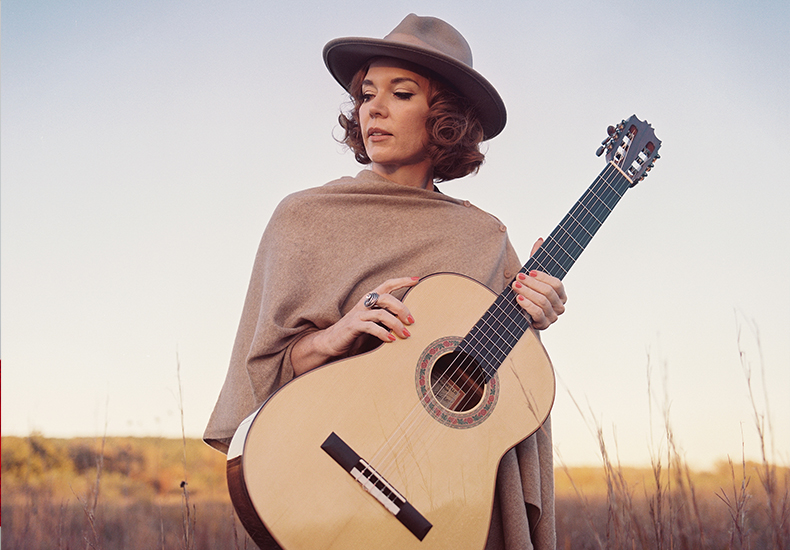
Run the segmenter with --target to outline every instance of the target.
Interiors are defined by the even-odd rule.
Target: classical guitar
[[[499,460],[511,448],[535,432],[546,419],[554,401],[555,383],[551,362],[509,286],[498,296],[477,282],[461,275],[444,273],[427,276],[408,292],[404,300],[421,326],[409,339],[310,371],[282,387],[238,427],[228,453],[227,475],[232,501],[245,528],[261,548],[360,550],[390,550],[484,548],[489,527]],[[610,129],[597,155],[605,154],[607,166],[522,269],[522,273],[535,269],[563,278],[626,190],[643,179],[656,161],[660,143],[649,124],[633,116]]]

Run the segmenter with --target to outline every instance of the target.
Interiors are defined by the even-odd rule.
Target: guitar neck
[[[592,184],[530,259],[523,266],[519,273],[528,273],[533,270],[542,271],[560,279],[564,277],[579,257],[608,216],[632,183],[615,164],[610,161]],[[509,284],[459,345],[461,350],[477,359],[487,376],[492,376],[530,325],[529,315],[516,303],[516,296]]]
[[[526,273],[534,269],[545,272],[560,279],[564,277],[579,257],[608,216],[627,190],[631,183],[617,167],[609,163],[561,222],[548,237],[540,248],[527,262],[521,270]]]

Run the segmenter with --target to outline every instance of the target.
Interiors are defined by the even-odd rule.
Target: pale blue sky
[[[752,458],[758,451],[735,331],[744,327],[742,348],[759,371],[761,350],[778,459],[790,462],[790,177],[784,164],[790,144],[788,2],[586,2],[401,2],[374,6],[368,2],[143,1],[139,2],[5,0],[2,4],[2,167],[2,433],[24,435],[35,429],[54,437],[113,434],[180,436],[176,363],[180,357],[187,435],[200,436],[223,380],[258,240],[274,206],[285,194],[358,171],[359,165],[331,139],[343,93],[322,65],[320,48],[335,36],[384,36],[410,11],[445,18],[471,42],[476,66],[498,88],[509,109],[508,127],[488,145],[488,160],[478,176],[441,186],[444,192],[470,201],[502,218],[524,260],[535,238],[549,233],[604,166],[594,153],[608,125],[634,114],[649,120],[663,143],[661,159],[647,180],[628,193],[565,281],[570,298],[567,314],[543,336],[561,382],[553,414],[556,446],[567,463],[596,463],[598,447],[567,393],[595,415],[624,463],[647,464],[652,440],[646,371],[650,360],[656,396],[669,395],[676,440],[693,466],[705,466],[728,455],[740,458],[742,438]],[[652,437],[661,435],[655,403]],[[759,327],[760,347],[750,328]]]

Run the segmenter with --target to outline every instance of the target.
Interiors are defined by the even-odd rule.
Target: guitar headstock
[[[602,146],[597,150],[596,155],[600,156],[606,151],[606,160],[613,163],[620,168],[630,182],[630,187],[634,186],[640,181],[646,177],[648,172],[653,168],[655,160],[661,157],[657,154],[661,144],[648,122],[639,120],[635,114],[628,119],[615,126],[610,126],[607,130],[609,136],[602,142]]]

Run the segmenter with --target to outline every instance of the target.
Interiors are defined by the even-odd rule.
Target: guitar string
[[[416,443],[411,444],[411,451],[415,456],[415,460],[418,461],[430,451],[434,441],[433,434],[440,429],[441,424],[435,421],[431,418],[429,427],[433,427],[429,430],[425,429],[424,424],[429,421],[430,415],[421,415],[424,421],[415,426],[413,422],[411,426],[401,424],[398,428],[399,436],[395,439],[402,440],[405,438],[415,439],[408,436],[416,431],[421,435],[417,440],[422,448],[421,452],[417,449],[415,449]],[[510,327],[506,324],[502,326],[508,331],[514,342],[518,340],[526,329],[525,325],[520,327],[520,334],[514,334],[510,331]],[[486,334],[485,337],[500,351],[500,356],[496,361],[500,363],[507,354],[500,347],[497,342],[491,341]],[[391,438],[388,446],[392,451],[390,455],[392,459],[396,459],[395,455],[399,441],[392,441]],[[390,471],[392,468],[392,464],[382,464],[382,471]],[[547,255],[555,261],[557,259],[552,257],[551,249],[547,249]],[[509,312],[500,308],[500,311],[504,311],[509,316]],[[418,466],[418,462],[414,462],[416,469]],[[540,418],[535,419],[539,422],[543,420]],[[515,344],[509,343],[511,348]],[[520,311],[519,307],[516,311]]]
[[[514,341],[518,341],[526,328],[520,326],[521,334],[516,334],[511,331],[512,325],[518,326],[522,323],[518,322],[524,317],[522,313],[519,316],[519,321],[515,321],[512,317],[512,311],[516,311],[520,313],[521,309],[520,306],[514,307],[503,308],[498,304],[499,300],[496,300],[492,307],[494,312],[498,311],[504,313],[505,317],[511,321],[510,325],[500,322],[501,327],[497,327],[505,330]],[[596,216],[594,211],[589,209],[587,205],[584,204],[583,199],[589,195],[587,193],[573,208],[571,214],[571,218],[577,222],[577,234],[579,228],[587,233],[590,238],[597,229],[597,226],[592,234],[588,231],[584,221],[579,221],[576,215],[573,214],[574,210],[578,211],[577,207],[580,207],[590,213],[595,220],[595,221],[599,228],[603,221]],[[571,266],[578,258],[580,252],[574,256],[566,251],[563,246],[567,241],[567,239],[571,239],[575,241],[579,244],[573,231],[567,231],[562,225],[560,228],[566,235],[555,241],[557,245],[561,248],[566,255],[571,261]],[[496,348],[503,361],[509,352],[510,351],[503,350],[497,341],[493,340],[489,335],[482,331],[476,331],[481,335],[488,340],[489,346],[485,346],[485,342],[482,342],[480,337],[477,338],[477,345],[481,344],[485,347],[491,347]],[[557,260],[552,254],[551,246],[547,246],[544,251],[546,255],[561,267],[566,273],[567,270],[561,261]],[[602,200],[595,191],[594,186],[591,187],[593,195],[599,199],[597,206],[598,210],[602,206],[611,213],[611,208],[609,208],[605,201]],[[405,437],[409,431],[409,425],[400,427],[400,430]],[[601,181],[611,187],[610,183],[606,179],[605,177],[600,177]],[[482,326],[486,326],[487,322],[485,318],[483,321]],[[623,196],[619,193],[615,193],[619,195],[616,200]],[[514,304],[509,304],[510,300],[509,300],[505,302],[511,306]],[[492,328],[492,324],[488,324],[488,328]],[[474,336],[471,340],[473,344],[475,339]],[[464,366],[460,365],[456,368],[459,369]],[[449,378],[453,379],[453,374],[451,374]],[[540,264],[540,259],[535,256]],[[499,357],[496,362],[501,362]],[[512,350],[513,344],[509,344]],[[580,246],[580,247],[583,252],[583,246]],[[552,243],[544,243],[549,245]],[[398,442],[393,442],[391,443],[395,444]],[[582,239],[589,241],[589,239]],[[605,218],[608,213],[603,217]],[[455,376],[457,379],[457,374]]]
[[[572,232],[568,232],[562,224],[558,229],[567,234],[565,238],[561,237],[558,239],[554,239],[544,244],[545,247],[541,250],[560,266],[563,271],[567,272],[568,268],[576,261],[581,253],[581,251],[574,255],[566,250],[564,245],[567,245],[567,238],[572,239],[578,243],[576,240],[576,235]],[[551,247],[552,244],[556,244],[566,255],[570,261],[570,265],[566,267],[563,262],[558,260],[553,254]],[[499,304],[499,299],[494,304],[500,311],[504,311],[511,322],[513,322],[512,315],[505,310],[502,310]],[[583,222],[576,227],[586,231],[591,239],[593,233],[589,232]],[[595,216],[594,217],[599,227],[603,222]],[[570,218],[575,218],[572,210]],[[585,210],[589,210],[586,206],[582,205]],[[512,308],[517,310],[522,309],[519,307],[517,308]],[[583,250],[584,246],[580,246],[581,250]],[[585,240],[589,242],[589,238]],[[505,303],[509,304],[509,300]],[[605,203],[602,205],[606,207]],[[523,268],[521,272],[524,272]],[[483,319],[483,320],[485,324],[485,319]]]
[[[608,210],[603,217],[605,219],[611,209],[601,197],[594,191],[595,183],[590,189],[577,203],[572,210],[570,218],[574,220],[577,224],[576,233],[580,229],[588,233],[588,237],[592,237],[594,233],[603,222],[596,216],[594,211],[589,209],[588,205],[584,204],[584,199],[591,195],[598,199],[596,206],[597,210],[602,207],[606,210]],[[557,246],[561,248],[565,254],[571,261],[569,268],[576,260],[585,247],[576,241],[576,236],[573,231],[567,231],[562,225],[558,228],[567,234],[563,237],[558,239],[553,239]],[[578,211],[577,207],[580,207],[590,213],[598,226],[590,233],[587,229],[583,220],[580,222],[576,215],[574,215],[574,210]],[[420,427],[419,425],[415,426],[413,422],[406,422],[406,425],[401,424],[396,431],[402,435],[396,439],[401,440],[405,437],[408,437],[409,433]],[[577,242],[580,246],[581,250],[575,257],[565,251],[562,245],[567,243],[569,238]],[[544,250],[543,247],[544,255],[549,257],[549,259],[555,262],[561,269],[567,273],[567,270],[563,264],[552,255],[551,243],[543,243],[547,245]],[[509,319],[513,323],[511,312],[507,310],[511,309],[520,313],[521,308],[518,305],[517,308],[503,308],[498,304],[498,300],[495,300],[494,311],[498,311],[504,313],[505,317]],[[504,350],[500,347],[499,343],[491,339],[488,335],[481,331],[476,331],[485,337],[493,347],[497,349],[504,360],[509,352]],[[522,336],[519,334],[515,334],[510,330],[511,326],[501,323],[498,324],[503,325],[498,328],[504,328],[516,342]],[[394,448],[399,444],[399,441],[389,441],[393,438],[391,436],[382,448],[381,446],[380,450],[384,450],[385,447]],[[611,188],[610,182],[606,179],[605,174],[606,170],[603,171],[597,182],[602,182]],[[425,423],[430,418],[432,424],[439,426],[441,425],[429,415],[419,415],[423,418]],[[544,267],[539,264],[546,259],[544,258],[537,258],[538,254],[535,255],[533,263],[537,263],[539,267]],[[419,407],[416,405],[413,411],[418,412],[422,409],[422,404],[418,403]],[[616,201],[623,196],[615,190],[615,194],[618,195],[614,201],[616,205]],[[457,373],[464,365],[458,365],[454,374],[457,378]],[[382,464],[382,469],[387,470],[388,469],[386,464]],[[429,439],[423,437],[420,441],[429,441]],[[519,316],[522,320],[524,317],[523,312]],[[487,322],[484,318],[482,325],[486,325]],[[452,373],[448,380],[452,380]],[[482,341],[478,338],[478,344]],[[408,414],[404,421],[408,420]],[[378,457],[379,453],[377,451],[376,456]],[[518,327],[518,322],[514,323]],[[618,173],[615,169],[615,175]],[[424,451],[428,451],[427,447]],[[589,241],[589,239],[582,239]],[[489,329],[491,326],[489,323]],[[474,340],[474,336],[471,340]],[[507,290],[510,291],[509,287]]]
[[[543,264],[547,259],[554,262],[565,275],[587,245],[576,240],[582,230],[588,235],[580,240],[588,242],[622,196],[607,178],[607,172],[612,164],[608,164],[591,186],[569,212],[567,219],[574,222],[575,227],[569,230],[564,226],[569,224],[561,223],[550,238],[528,262],[541,270],[547,269]],[[522,328],[521,324],[526,318],[521,307],[515,302],[513,290],[508,287],[495,301],[480,321],[480,328],[476,325],[467,336],[473,348],[481,346],[485,349],[495,349],[501,360],[498,358],[494,361],[501,365],[516,343],[522,337],[526,327]],[[438,430],[441,425],[429,414],[419,414],[424,408],[419,400],[412,410],[396,428],[395,433],[391,434],[371,459],[381,464],[376,468],[381,472],[390,470],[391,465],[380,456],[387,448],[391,449],[390,453],[392,460],[397,459],[395,449],[407,438],[429,444],[420,455],[429,450],[431,438],[426,438],[424,433],[421,438],[410,438],[410,434],[419,431],[429,420]],[[438,390],[440,394],[465,367],[462,360],[454,358],[446,370],[443,384]],[[508,339],[501,336],[497,342],[483,330],[494,331],[503,330],[514,343],[508,343],[509,350],[503,349],[500,343]],[[565,247],[572,241],[581,249],[575,255],[569,252]],[[565,262],[559,261],[555,256],[559,249],[566,257]],[[495,323],[490,323],[486,318],[488,313],[501,315],[493,315]],[[585,204],[585,199],[594,198],[592,210],[589,203]],[[612,169],[612,175],[622,177],[618,170]],[[615,197],[602,198],[614,191]],[[508,294],[507,300],[499,300],[504,294]],[[600,211],[604,209],[603,219],[599,219]],[[591,233],[588,229],[588,225],[595,225]],[[498,318],[503,316],[509,322],[503,322]],[[512,332],[514,327],[519,327],[519,332]],[[432,391],[436,393],[438,389],[431,387]],[[417,414],[416,420],[409,418]],[[610,208],[608,201],[614,202]],[[413,442],[410,447],[415,451]],[[525,272],[525,265],[520,272]],[[542,251],[542,257],[538,257]],[[514,312],[518,317],[514,318]],[[490,361],[487,357],[484,361]]]
[[[581,252],[575,255],[568,253],[565,246],[567,238],[564,239],[561,235],[557,235],[561,238],[550,241],[556,244],[556,247],[563,251],[567,257],[565,262],[558,260],[552,252],[556,252],[556,250],[552,251],[551,246],[546,248],[546,253],[563,271],[567,272],[566,265],[569,259],[571,266],[578,258],[578,256]],[[503,309],[500,305],[500,300],[496,300],[493,308],[505,313],[505,318],[512,324],[518,325],[521,324],[513,319],[511,310],[521,310],[520,306],[513,307],[509,299],[506,303],[508,304],[507,309]],[[500,357],[495,358],[497,362],[509,353],[501,349],[486,331],[477,331],[480,335],[477,341],[488,339],[488,346],[482,341],[483,348],[490,348],[492,343],[500,352]],[[490,324],[486,327],[487,320],[485,315],[482,321],[482,327],[493,328]],[[592,235],[583,224],[578,227],[587,232],[591,238]],[[561,225],[559,229],[567,234],[567,230]],[[493,333],[496,338],[498,330],[488,331]],[[568,233],[569,236],[575,240],[573,233]],[[596,218],[599,226],[601,221]],[[575,218],[572,214],[570,218]]]
[[[428,452],[431,446],[432,437],[430,437],[434,431],[439,429],[439,423],[433,422],[430,423],[437,428],[430,430],[432,433],[428,433],[424,428],[420,430],[421,441],[426,442],[428,444],[423,444],[424,448],[424,452],[418,454],[421,456]],[[399,431],[401,432],[401,437],[408,437],[408,432],[410,431],[407,426],[401,426]],[[388,465],[386,464],[381,464],[383,471],[389,470]],[[525,327],[520,327],[523,329]],[[392,442],[393,444],[397,442]]]
[[[590,214],[598,225],[602,225],[603,221],[598,219],[594,212],[590,210],[584,202],[582,197],[574,206],[568,214],[568,217],[576,221],[579,227],[587,232],[590,238],[594,235],[587,230],[583,218],[587,216],[583,214],[581,221],[576,215],[576,210],[583,210]],[[563,245],[567,244],[558,239],[554,241],[567,255],[571,257],[574,264],[586,245],[579,242],[576,238],[577,235],[565,228],[562,223],[557,227],[557,231],[561,231],[566,234],[568,238],[576,244],[580,250],[576,255],[566,250]],[[595,194],[591,187],[590,193]],[[567,269],[564,269],[565,273],[567,273]]]
[[[562,224],[557,228],[567,235],[565,237],[558,235],[560,238],[554,238],[545,243],[543,248],[540,249],[544,254],[549,256],[549,258],[559,265],[562,270],[566,273],[572,263],[576,261],[581,252],[581,251],[575,255],[568,253],[564,246],[568,237],[575,241],[577,236],[573,231],[568,232]],[[556,245],[564,251],[570,261],[570,265],[565,266],[564,264],[555,257],[552,245]],[[581,222],[577,219],[577,228],[575,233],[578,233],[578,229],[585,231],[591,239],[593,233],[589,232],[584,222]],[[601,200],[597,193],[593,193],[599,200],[599,205],[608,208],[605,202],[600,202]],[[599,227],[603,223],[597,216],[593,216]],[[497,300],[493,305],[499,308],[499,302],[502,300]],[[542,261],[542,259],[536,254],[535,260]],[[573,209],[571,213],[571,218],[576,218],[573,214]],[[608,184],[610,183],[603,178],[603,182]],[[512,309],[521,310],[520,306]],[[586,206],[582,205],[585,210],[589,210]],[[512,317],[508,314],[512,323],[513,321]],[[584,246],[579,246],[583,250]],[[505,302],[509,304],[511,300]],[[523,268],[521,272],[526,271]],[[585,240],[589,242],[589,238]],[[485,325],[485,317],[483,321]],[[515,303],[510,305],[516,305]]]

